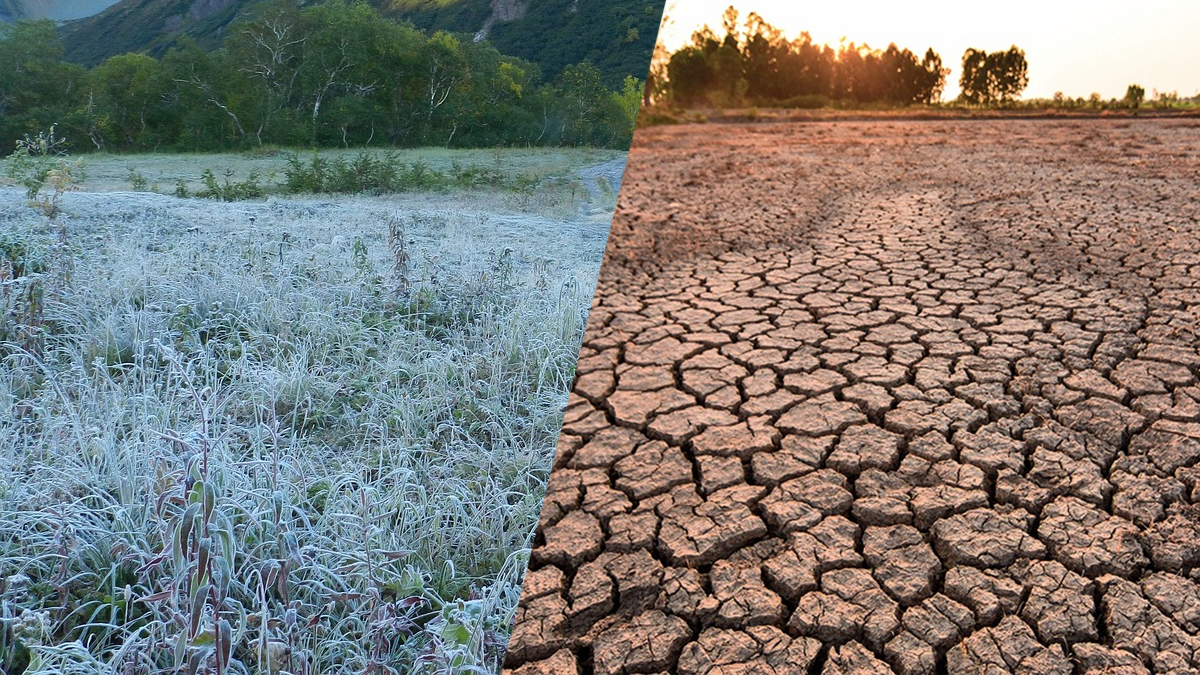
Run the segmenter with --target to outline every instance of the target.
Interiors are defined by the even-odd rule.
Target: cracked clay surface
[[[815,674],[1095,674],[1200,673],[1200,193],[1200,123],[1194,120],[889,121],[658,128],[639,131],[629,162],[507,658],[510,673],[679,673],[685,675]]]

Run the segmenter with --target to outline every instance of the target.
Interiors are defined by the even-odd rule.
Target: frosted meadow
[[[0,673],[357,673],[490,672],[500,669],[612,213],[625,154],[601,150],[444,151],[420,159],[433,173],[476,164],[520,180],[381,196],[279,195],[231,203],[167,195],[181,180],[193,190],[203,167],[244,177],[253,161],[268,195],[284,171],[283,157],[183,156],[87,157],[86,173],[57,195],[47,182],[42,208],[29,205],[23,188],[0,186]]]

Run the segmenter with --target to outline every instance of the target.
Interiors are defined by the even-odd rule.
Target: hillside
[[[629,74],[645,81],[664,5],[660,0],[535,0],[522,20],[496,24],[489,37],[499,51],[541,64],[548,77],[554,77],[568,65],[589,60],[607,75],[618,73],[617,79]],[[610,87],[618,84],[610,79]]]
[[[609,85],[616,85],[627,74],[644,80],[662,10],[661,0],[369,0],[382,14],[429,31],[440,30],[486,37],[501,51],[540,64],[546,79],[553,79],[569,64],[589,60],[602,70]],[[66,24],[63,29],[68,60],[90,67],[115,54],[138,51],[161,57],[181,35],[192,35],[204,48],[217,48],[231,23],[264,0],[122,0],[97,15]],[[23,0],[0,0],[0,16],[7,6]]]
[[[253,0],[123,0],[94,16],[66,24],[63,29],[67,60],[91,67],[111,56],[129,52],[144,52],[158,57],[167,51],[177,38],[185,34],[195,36],[202,46],[213,48],[218,47],[226,28]]]
[[[114,4],[118,0],[0,0],[0,22],[10,22],[22,20],[50,19],[60,21],[77,19],[94,15]]]

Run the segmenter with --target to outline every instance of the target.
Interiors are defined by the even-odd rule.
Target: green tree
[[[410,25],[387,21],[374,36],[369,59],[356,70],[354,83],[342,94],[342,98],[357,99],[350,108],[361,108],[368,106],[366,111],[349,116],[339,116],[336,121],[338,127],[351,129],[353,136],[365,144],[380,141],[390,144],[409,144],[417,142],[416,122],[413,117],[413,101],[423,84],[420,79],[422,68],[421,51],[426,39],[424,35]]]
[[[312,143],[317,143],[323,109],[329,98],[350,90],[357,84],[367,84],[360,76],[364,66],[373,56],[379,41],[380,24],[387,23],[378,13],[364,4],[350,4],[340,1],[319,4],[304,9],[300,16],[302,26],[298,32],[308,36],[304,43],[297,77],[304,106],[309,110],[309,133]]]
[[[184,36],[161,60],[164,75],[175,87],[166,93],[180,118],[180,130],[176,144],[180,149],[196,151],[225,148],[243,143],[248,136],[242,119],[250,117],[249,102],[253,100],[253,90],[246,74],[237,68],[232,58],[224,51],[206,52],[191,38]]]
[[[440,143],[446,127],[454,127],[453,111],[455,100],[463,94],[469,76],[466,59],[461,44],[457,38],[447,32],[438,32],[425,42],[421,49],[420,77],[422,84],[418,101],[414,101],[414,111],[420,115],[422,127],[421,141]],[[455,131],[449,131],[451,138]]]
[[[568,145],[581,145],[591,143],[597,134],[597,124],[601,111],[601,102],[607,98],[607,91],[602,84],[600,71],[588,61],[566,68],[559,80],[559,94],[562,105],[559,124],[559,141]]]
[[[86,114],[89,136],[97,149],[127,150],[152,148],[159,144],[159,136],[171,126],[161,109],[162,92],[166,87],[160,63],[151,57],[139,54],[127,54],[109,58],[88,72]]]
[[[632,142],[632,138],[636,125],[642,102],[645,84],[631,76],[627,76],[621,90],[612,94],[616,109],[622,114],[614,131],[614,135],[609,145],[618,147],[625,146]]]
[[[225,41],[223,47],[237,66],[237,71],[245,75],[250,84],[248,103],[252,105],[250,115],[255,121],[256,127],[253,132],[256,142],[261,145],[280,114],[292,106],[297,90],[297,81],[304,62],[304,47],[311,34],[294,3],[289,0],[274,0],[264,5],[253,19],[239,24]]]
[[[439,124],[434,129],[436,142],[448,145],[498,145],[508,143],[528,143],[535,123],[529,104],[529,96],[536,88],[536,66],[512,57],[503,56],[488,42],[463,41],[459,43],[462,62],[461,78],[440,110]]]
[[[479,145],[553,143],[623,146],[629,143],[642,91],[641,81],[631,77],[611,89],[598,69],[586,62],[566,69],[554,85],[542,85],[539,66],[499,53],[492,44],[442,32],[428,36],[411,25],[390,20],[362,0],[335,0],[307,4],[292,0],[270,0],[254,6],[249,16],[230,25],[221,47],[209,52],[184,34],[160,60],[144,54],[124,54],[110,58],[89,71],[64,63],[53,23],[0,24],[0,104],[0,140],[12,141],[55,124],[75,138],[90,138],[95,148],[116,151],[167,147],[195,151],[225,149],[257,143],[331,145],[412,144]],[[742,70],[737,45],[727,46],[713,38],[710,50],[732,52],[723,67],[732,73]]]
[[[0,140],[11,149],[16,140],[43,130],[57,124],[64,135],[71,137],[77,136],[78,122],[71,114],[76,105],[86,73],[83,68],[62,62],[63,49],[54,23],[49,20],[32,22],[0,23]]]

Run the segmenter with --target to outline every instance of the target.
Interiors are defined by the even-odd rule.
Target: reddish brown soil
[[[701,675],[768,673],[1200,673],[1200,186],[1200,124],[1193,120],[1135,120],[892,121],[666,127],[639,131],[630,159],[508,656],[512,673],[674,673]]]

